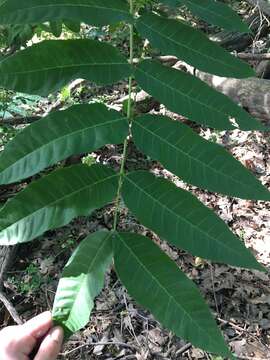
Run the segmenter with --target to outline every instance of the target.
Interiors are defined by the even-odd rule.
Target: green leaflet
[[[17,91],[34,94],[46,95],[60,89],[70,81],[79,78],[81,78],[92,81],[100,85],[113,83],[129,76],[131,68],[127,61],[116,48],[108,44],[97,41],[84,39],[78,39],[74,40],[56,40],[44,41],[19,52],[5,59],[0,62],[0,86]]]
[[[7,0],[0,3],[0,24],[31,24],[42,23],[53,20],[61,20],[63,19],[82,22],[97,26],[112,24],[121,21],[131,21],[132,19],[129,13],[129,9],[126,2],[122,0],[74,0],[70,1],[66,0]]]
[[[163,166],[181,178],[186,182],[214,192],[218,192],[227,195],[246,199],[265,200],[270,200],[270,192],[257,180],[255,176],[238,161],[231,156],[229,152],[219,145],[203,139],[187,126],[179,121],[175,121],[163,116],[144,115],[135,119],[132,130],[134,142],[141,151],[156,160],[162,163]]]
[[[225,30],[232,31],[232,30],[240,32],[250,32],[248,26],[241,19],[236,12],[232,10],[229,6],[225,4],[220,1],[212,0],[161,0],[163,3],[173,7],[180,6],[185,6],[192,12],[197,16],[209,23],[224,28]]]
[[[60,37],[60,36],[62,32],[62,21],[60,20],[56,21],[51,21],[49,24],[49,28],[52,33],[55,37]]]
[[[75,22],[77,21],[68,20],[64,20],[64,23],[67,28],[73,32],[78,33],[80,32],[81,27],[81,23],[79,21]]]
[[[143,171],[137,171],[126,175],[123,190],[123,198],[126,205],[139,220],[143,224],[154,231],[161,237],[173,244],[195,255],[217,262],[227,263],[231,265],[249,268],[253,269],[264,270],[249,251],[245,247],[243,243],[231,232],[226,224],[211,210],[206,207],[195,197],[190,193],[161,178],[157,178],[149,172]]]
[[[138,83],[143,89],[163,104],[170,110],[185,116],[191,120],[210,127],[221,130],[231,130],[236,128],[231,122],[229,118],[235,118],[241,130],[268,130],[266,128],[226,96],[218,92],[199,79],[191,75],[175,69],[164,66],[155,61],[149,60],[144,60],[137,68],[135,72],[135,76]]]
[[[29,185],[26,189],[22,191],[4,205],[0,212],[0,245],[13,245],[30,241],[48,230],[63,226],[69,223],[74,217],[90,215],[92,211],[105,205],[113,200],[116,195],[118,183],[118,174],[106,166],[96,165],[89,167],[84,164],[61,169],[54,172]]]
[[[45,168],[54,164],[72,155],[93,151],[107,144],[117,144],[123,142],[128,133],[128,124],[125,117],[120,113],[113,110],[108,110],[103,104],[93,104],[89,105],[75,105],[66,110],[55,112],[23,129],[14,139],[7,144],[4,150],[0,155],[0,184],[7,184],[21,180],[39,172]]]
[[[115,268],[120,279],[132,297],[142,305],[151,311],[157,320],[162,324],[171,330],[177,335],[189,341],[194,345],[206,350],[225,356],[230,356],[230,352],[227,348],[221,335],[213,319],[209,310],[194,283],[190,280],[184,274],[167,255],[160,250],[154,243],[144,236],[130,233],[116,233],[114,241],[114,252]]]
[[[203,71],[225,77],[244,78],[254,76],[254,72],[247,63],[245,63],[233,56],[221,47],[208,39],[201,31],[193,28],[179,21],[165,18],[155,15],[151,12],[140,17],[136,23],[136,27],[142,36],[148,39],[153,46],[159,49],[165,54],[174,55],[197,68]]]
[[[61,325],[64,329],[67,336],[81,329],[88,323],[90,314],[94,305],[94,299],[100,292],[104,285],[104,279],[105,273],[112,261],[112,234],[106,231],[100,231],[90,235],[81,242],[70,258],[64,269],[63,273],[58,286],[54,302],[53,313],[54,322]]]

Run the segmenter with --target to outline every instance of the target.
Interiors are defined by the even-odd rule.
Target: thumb
[[[51,313],[48,311],[43,313],[42,313],[28,321],[24,324],[22,325],[25,336],[31,336],[35,338],[35,339],[39,339],[45,336],[52,327],[53,325],[52,317]]]
[[[50,312],[46,312],[41,314],[30,320],[23,325],[17,326],[8,327],[1,332],[1,345],[2,347],[2,341],[6,348],[6,357],[1,356],[2,352],[0,355],[1,360],[8,358],[18,358],[22,355],[30,354],[33,349],[39,341],[42,338],[48,333],[52,326],[52,317]],[[1,353],[1,347],[0,348]]]

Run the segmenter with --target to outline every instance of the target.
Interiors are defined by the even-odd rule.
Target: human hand
[[[23,325],[13,326],[8,327],[0,331],[0,360],[55,360],[60,351],[63,340],[63,331],[61,327],[53,327],[52,317],[50,312],[45,312],[24,323]],[[39,344],[39,347],[36,354],[33,358],[31,354]]]

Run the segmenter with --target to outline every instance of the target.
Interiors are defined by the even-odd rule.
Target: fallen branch
[[[18,246],[0,246],[0,290],[4,282],[7,271],[9,271],[14,260],[18,249]]]
[[[34,122],[42,118],[39,116],[31,116],[29,117],[10,117],[5,119],[1,119],[0,121],[0,125],[10,125],[14,126],[24,124],[29,124]]]
[[[178,58],[174,56],[166,55],[168,56],[158,56],[153,58],[151,57],[146,57],[142,59],[141,58],[137,58],[133,59],[133,64],[137,64],[143,60],[157,60],[163,62],[161,63],[166,63],[171,66],[173,66],[178,60]]]
[[[256,7],[257,5],[263,13],[269,16],[270,16],[270,4],[263,0],[247,0],[247,2],[251,5]]]
[[[13,305],[4,293],[3,289],[3,285],[5,277],[7,272],[10,268],[15,258],[17,252],[18,246],[0,246],[0,301],[2,302],[12,318],[19,325],[23,323],[23,321],[17,312],[14,306]]]
[[[270,60],[270,53],[264,53],[260,54],[256,53],[239,53],[235,55],[244,60],[255,60],[257,61]]]
[[[12,318],[15,322],[16,324],[21,325],[23,324],[23,320],[21,318],[13,305],[1,290],[0,291],[0,300],[4,305],[7,310]]]
[[[81,349],[89,346],[93,347],[98,346],[119,346],[132,349],[133,350],[137,350],[137,347],[128,344],[123,342],[118,342],[108,341],[106,342],[88,342],[81,345],[71,350],[64,352],[66,353],[61,353],[58,355],[63,356],[65,357],[70,354]]]
[[[192,345],[193,344],[190,343],[186,344],[179,349],[176,353],[176,357],[177,356],[181,355],[192,347]]]

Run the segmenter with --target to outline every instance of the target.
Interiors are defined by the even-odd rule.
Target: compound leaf
[[[221,130],[228,130],[236,128],[230,120],[234,117],[241,130],[268,130],[266,128],[226,96],[209,87],[207,84],[191,75],[175,69],[164,66],[155,61],[149,60],[145,60],[136,68],[135,75],[137,81],[142,88],[163,104],[170,110],[185,116],[191,120],[210,127]]]
[[[161,0],[163,3],[174,7],[185,6],[195,15],[199,17],[205,21],[209,23],[223,28],[228,31],[251,32],[247,25],[241,19],[238,14],[234,11],[227,5],[220,1],[212,0]]]
[[[104,231],[100,231],[90,235],[81,242],[70,258],[64,269],[63,273],[58,286],[54,302],[53,313],[53,320],[64,328],[66,335],[69,335],[81,329],[88,323],[90,314],[94,305],[94,299],[100,292],[104,285],[104,281],[105,273],[112,261],[112,236],[110,232]]]
[[[4,205],[0,212],[0,245],[12,245],[29,241],[44,233],[45,231],[66,225],[75,217],[90,215],[92,211],[105,205],[113,200],[116,195],[118,183],[118,175],[108,167],[100,165],[94,165],[90,167],[86,165],[78,165],[58,170],[32,183]]]
[[[139,220],[143,224],[154,231],[161,237],[173,244],[191,253],[196,256],[209,259],[216,262],[228,263],[230,265],[262,270],[263,268],[246,248],[242,242],[231,232],[226,224],[211,210],[202,204],[197,198],[187,191],[177,187],[168,181],[157,177],[150,173],[145,171],[137,171],[126,175],[123,190],[123,198],[126,205]]]
[[[62,20],[62,19],[82,22],[96,26],[107,25],[122,21],[131,21],[131,17],[129,13],[129,9],[127,3],[122,0],[75,0],[71,1],[65,0],[10,0],[0,3],[0,24],[4,25],[11,24],[34,24],[47,22],[53,20]]]
[[[75,105],[66,110],[55,112],[23,129],[16,137],[7,144],[4,150],[0,155],[0,184],[7,184],[21,180],[39,172],[49,166],[74,154],[79,154],[93,151],[107,144],[114,144],[121,143],[128,134],[128,124],[125,117],[118,112],[113,110],[109,110],[102,104],[95,104],[85,105]]]
[[[239,162],[225,149],[219,145],[206,140],[202,138],[186,125],[163,116],[144,115],[135,119],[132,130],[134,142],[139,149],[152,158],[161,162],[163,166],[187,182],[213,192],[219,192],[226,195],[247,199],[266,200],[270,200],[270,193],[259,181],[256,177]]]
[[[159,49],[166,54],[174,55],[197,68],[203,71],[225,77],[243,78],[247,77],[254,76],[254,72],[249,65],[241,61],[229,53],[221,47],[208,39],[202,32],[187,25],[177,20],[169,19],[149,13],[140,17],[136,24],[136,27],[143,37],[147,38],[153,46]]]
[[[116,48],[108,44],[93,40],[83,39],[78,39],[74,40],[54,40],[44,41],[27,48],[5,59],[0,62],[0,85],[5,88],[27,93],[42,95],[46,95],[60,89],[70,81],[79,78],[81,78],[92,81],[99,85],[110,84],[125,78],[130,74],[131,68],[127,61]]]
[[[142,305],[151,311],[157,320],[162,324],[171,330],[177,335],[189,341],[194,345],[206,350],[226,356],[230,356],[230,353],[225,344],[221,334],[214,321],[208,308],[195,285],[192,281],[188,279],[185,275],[167,255],[160,250],[154,243],[147,238],[138,234],[126,233],[117,233],[113,242],[114,246],[114,252],[115,268],[120,279],[132,297]]]

